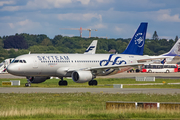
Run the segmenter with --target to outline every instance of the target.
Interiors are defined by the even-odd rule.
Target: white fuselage
[[[81,70],[86,70],[87,68],[98,67],[98,69],[94,70],[94,74],[99,75],[105,75],[110,74],[114,70],[119,71],[116,69],[108,69],[102,68],[105,66],[113,66],[126,64],[130,64],[137,63],[137,59],[138,59],[144,56],[140,56],[131,55],[115,54],[95,54],[91,55],[87,54],[29,54],[25,55],[21,55],[15,59],[16,62],[11,63],[8,67],[8,72],[15,75],[26,76],[49,76],[66,77],[70,77],[72,71]],[[25,61],[26,61],[26,63],[22,62],[17,62],[18,60]]]

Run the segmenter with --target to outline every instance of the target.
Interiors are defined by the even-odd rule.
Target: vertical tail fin
[[[161,62],[161,64],[165,64],[166,60],[166,58],[164,58]]]
[[[85,54],[95,54],[96,50],[97,42],[97,40],[93,40],[89,47],[88,47],[84,53]]]
[[[163,54],[163,56],[180,56],[180,39],[178,39],[178,40],[171,49],[168,53]]]
[[[146,35],[147,27],[148,23],[141,23],[139,27],[131,40],[129,44],[125,50],[122,54],[126,54],[139,55],[143,55],[144,48],[145,38],[146,40]]]

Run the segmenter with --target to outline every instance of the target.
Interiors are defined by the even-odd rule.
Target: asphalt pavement
[[[0,93],[74,93],[83,92],[100,93],[121,93],[125,94],[132,93],[137,93],[154,94],[180,94],[180,89],[167,89],[149,88],[46,88],[28,87],[0,87]],[[157,77],[170,78],[180,78],[180,73],[131,73],[123,72],[125,73],[121,73],[113,75],[102,77],[100,78],[129,78],[140,77],[155,76],[157,79]],[[0,78],[24,78],[25,80],[25,77],[20,76],[16,76],[9,74],[0,74]]]

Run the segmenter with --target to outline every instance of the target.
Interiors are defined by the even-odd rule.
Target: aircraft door
[[[38,60],[34,60],[33,67],[34,68],[38,68]]]

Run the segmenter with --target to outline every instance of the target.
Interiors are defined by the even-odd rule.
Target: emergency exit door
[[[34,60],[33,68],[38,68],[38,61],[36,60]]]

